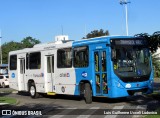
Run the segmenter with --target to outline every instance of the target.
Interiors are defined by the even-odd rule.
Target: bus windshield
[[[115,74],[121,78],[141,77],[149,77],[151,71],[150,58],[149,49],[144,45],[132,45],[128,43],[125,45],[114,45],[114,48],[112,48],[112,52],[114,52],[113,66]]]

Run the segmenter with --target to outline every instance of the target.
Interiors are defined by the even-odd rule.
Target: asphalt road
[[[107,110],[112,111],[118,109],[118,111],[125,110],[136,111],[134,110],[140,109],[145,111],[150,110],[148,111],[153,111],[159,107],[160,105],[160,101],[151,97],[147,97],[142,95],[138,95],[133,97],[117,99],[99,98],[93,98],[93,103],[91,104],[86,104],[83,99],[82,101],[79,97],[69,96],[62,96],[62,95],[44,98],[45,97],[41,97],[37,99],[33,99],[28,96],[28,94],[23,93],[19,95],[20,94],[5,94],[5,96],[13,97],[16,98],[20,102],[16,105],[8,106],[1,106],[0,110],[28,111],[40,111],[43,115],[43,117],[71,117],[69,118],[76,117],[82,117],[82,116],[86,118],[91,117],[96,117],[98,113],[99,117],[106,117],[107,116],[103,114]],[[124,117],[124,115],[110,115],[111,118],[115,117],[118,118]],[[130,118],[135,117],[135,115],[125,115],[126,118]],[[91,115],[92,114],[98,110],[100,110],[97,114]],[[142,117],[142,115],[136,115],[136,117]],[[16,118],[20,115],[18,115],[14,114]],[[107,115],[108,118],[110,116],[108,115]],[[28,117],[30,116],[25,116]],[[34,117],[36,116],[31,116]]]
[[[36,117],[63,118],[76,118],[74,117],[83,118],[113,118],[127,118],[142,117],[146,115],[144,113],[142,116],[142,112],[148,111],[151,112],[155,111],[160,105],[160,101],[159,97],[153,96],[147,96],[139,94],[131,97],[125,98],[114,99],[104,98],[106,97],[98,98],[93,98],[93,103],[91,104],[87,104],[79,97],[75,96],[71,96],[61,95],[40,97],[36,99],[32,99],[27,93],[12,93],[8,92],[4,93],[1,91],[12,91],[12,89],[8,88],[0,88],[0,96],[6,96],[16,98],[19,102],[15,105],[11,105],[0,106],[0,116],[4,111],[1,110],[8,110],[12,112],[12,116],[3,116],[1,117],[8,118],[12,117],[14,118],[23,117],[32,118]],[[158,92],[160,91],[160,84],[159,82],[155,82],[155,91]],[[126,111],[121,115],[117,115],[116,113],[121,114],[121,111]],[[136,110],[136,114],[131,115],[131,112],[134,113]],[[130,115],[123,115],[126,114],[129,113]],[[26,115],[31,114],[30,116]]]

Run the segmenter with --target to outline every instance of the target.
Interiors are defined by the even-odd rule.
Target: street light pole
[[[127,4],[131,2],[127,2],[127,0],[120,0],[120,3],[121,5],[125,5],[126,18],[126,34],[128,37],[128,11]]]
[[[1,42],[2,42],[1,29],[0,32],[0,63],[2,67],[2,46]]]

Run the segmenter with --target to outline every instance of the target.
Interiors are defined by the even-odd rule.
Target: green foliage
[[[152,62],[154,69],[155,75],[156,77],[160,77],[160,54],[156,54],[155,52],[157,51],[158,47],[160,47],[160,31],[156,31],[158,32],[155,32],[151,35],[150,35],[147,33],[143,33],[135,35],[137,37],[142,37],[148,40],[148,44],[150,44],[148,46],[150,50],[152,53]]]
[[[21,43],[10,41],[12,42],[4,43],[2,46],[2,53],[3,57],[2,55],[3,60],[2,58],[3,62],[4,63],[8,63],[8,53],[11,51],[18,50],[22,48],[22,47]]]
[[[83,39],[92,38],[96,37],[105,36],[109,35],[109,31],[107,29],[104,33],[104,30],[102,29],[98,30],[94,30],[87,34],[85,38],[84,36]]]
[[[41,41],[37,40],[36,39],[29,36],[29,37],[24,38],[21,42],[15,42],[13,41],[6,43],[5,42],[2,46],[2,54],[3,56],[2,57],[3,63],[8,63],[8,55],[10,51],[21,50],[19,49],[29,48],[33,47],[35,44],[39,44],[40,42]]]
[[[153,53],[152,56],[152,62],[154,69],[154,73],[155,71],[154,76],[156,77],[160,77],[160,53],[157,54]]]
[[[160,47],[160,31],[156,31],[158,32],[155,32],[151,35],[150,35],[147,33],[136,34],[135,36],[138,37],[142,37],[146,39],[147,41],[148,39],[149,47],[150,51],[153,53],[157,51],[158,47]]]
[[[35,44],[39,44],[40,42],[40,41],[35,39],[35,37],[33,40],[33,38],[29,36],[29,37],[24,38],[21,42],[22,43],[22,47],[25,48],[32,48]]]

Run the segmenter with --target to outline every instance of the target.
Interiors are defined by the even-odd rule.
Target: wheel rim
[[[33,97],[35,94],[35,89],[32,85],[30,89],[30,93]]]
[[[5,86],[4,82],[2,85],[3,89]]]

